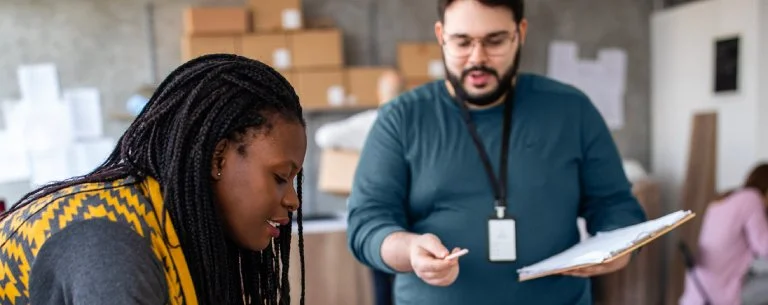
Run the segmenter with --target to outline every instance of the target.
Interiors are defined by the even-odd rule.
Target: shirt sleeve
[[[359,160],[351,193],[348,202],[348,246],[355,257],[364,264],[384,272],[395,273],[393,269],[384,262],[381,256],[381,246],[387,236],[398,231],[405,231],[407,225],[405,205],[409,192],[410,175],[402,139],[402,117],[393,106],[394,101],[382,107],[368,135]]]
[[[580,181],[582,197],[580,207],[580,216],[585,218],[588,232],[593,235],[601,231],[608,231],[647,221],[644,210],[632,193],[632,187],[624,171],[622,159],[609,130],[602,116],[588,98],[584,97],[582,104],[582,132],[581,136],[582,158],[580,165]]]
[[[30,273],[30,304],[107,304],[126,305],[130,304],[155,305],[166,304],[168,300],[167,286],[162,265],[154,255],[147,241],[126,226],[108,220],[96,219],[73,224],[52,236],[44,243],[32,265]]]
[[[745,196],[745,200],[749,200],[751,202],[745,202],[742,204],[748,208],[747,219],[744,230],[750,249],[756,256],[763,257],[768,257],[768,220],[766,216],[766,210],[762,198],[755,192],[754,196]]]

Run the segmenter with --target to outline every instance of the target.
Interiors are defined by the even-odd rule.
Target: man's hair
[[[148,176],[157,179],[162,189],[166,209],[177,231],[200,304],[239,304],[245,296],[260,304],[290,304],[290,292],[288,272],[291,237],[291,225],[280,227],[280,236],[263,251],[256,252],[241,248],[226,236],[223,216],[218,211],[211,179],[213,153],[218,142],[225,138],[239,146],[238,153],[245,154],[244,145],[253,132],[268,132],[277,118],[306,126],[298,97],[290,84],[275,70],[260,62],[239,56],[218,54],[200,57],[181,65],[162,82],[145,107],[119,140],[117,146],[105,162],[89,174],[45,186],[26,195],[0,219],[35,200],[64,188],[84,183],[113,181],[122,178],[137,177],[139,181]],[[301,267],[301,305],[304,300],[304,258],[301,207],[297,212],[300,263]],[[302,172],[298,172],[297,190],[299,202],[301,206]],[[241,272],[245,291],[241,291]]]
[[[479,2],[482,4],[489,7],[505,7],[511,11],[515,22],[520,22],[524,17],[524,0],[470,0],[473,1]],[[465,1],[463,0],[438,0],[438,8],[439,20],[444,23],[444,18],[446,9],[453,3],[459,1]]]

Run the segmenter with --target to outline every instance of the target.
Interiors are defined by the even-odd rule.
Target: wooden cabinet
[[[344,219],[328,221],[324,220],[305,224],[304,243],[306,287],[305,294],[305,305],[372,305],[374,296],[370,275],[370,269],[362,265],[352,256],[346,244],[346,236]],[[295,233],[292,240],[289,275],[291,286],[291,304],[299,304],[301,287],[300,282],[300,264],[298,248],[298,238]],[[294,232],[298,231],[294,227]]]

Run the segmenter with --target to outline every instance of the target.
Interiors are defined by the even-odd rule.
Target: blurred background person
[[[698,248],[695,266],[686,276],[684,293],[680,300],[680,305],[729,304],[742,304],[742,291],[751,265],[757,257],[768,257],[768,220],[766,213],[768,190],[768,164],[760,164],[752,170],[741,188],[725,193],[709,205],[704,215],[698,242]],[[761,300],[748,300],[750,304],[768,304],[768,299]]]

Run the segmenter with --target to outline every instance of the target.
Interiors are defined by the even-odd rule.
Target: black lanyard
[[[486,172],[494,193],[494,206],[498,218],[503,218],[506,216],[505,211],[507,204],[507,167],[510,136],[512,128],[512,115],[513,111],[515,90],[513,89],[508,94],[507,99],[504,104],[504,113],[502,139],[502,146],[500,160],[500,175],[497,177],[494,171],[488,154],[482,144],[480,137],[477,132],[476,127],[471,118],[469,110],[463,101],[457,101],[462,112],[465,123],[472,137],[474,143],[479,153]]]

